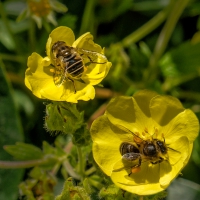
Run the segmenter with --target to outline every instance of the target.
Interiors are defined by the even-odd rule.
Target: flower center
[[[51,6],[50,5],[49,0],[29,0],[28,3],[31,13],[33,13],[35,15],[39,17],[43,17],[48,15],[49,14],[51,10]]]

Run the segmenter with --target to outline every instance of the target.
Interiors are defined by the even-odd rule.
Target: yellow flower
[[[103,55],[104,53],[102,48],[98,45],[93,42],[93,37],[90,33],[86,33],[79,37],[75,42],[75,37],[73,32],[69,27],[60,26],[52,31],[49,36],[46,46],[46,50],[47,56],[43,58],[38,54],[34,52],[28,59],[28,68],[25,73],[25,83],[28,88],[33,92],[33,94],[39,98],[52,100],[57,101],[66,101],[74,103],[77,103],[78,100],[84,100],[86,101],[94,98],[95,92],[93,85],[99,84],[107,74],[112,64],[106,60],[106,62],[101,62],[101,59],[98,58],[95,62],[91,61],[89,65],[85,67],[86,69],[81,76],[81,80],[77,79],[70,80],[66,77],[64,82],[59,87],[55,85],[54,81],[55,67],[55,59],[53,56],[51,49],[54,44],[59,41],[65,41],[66,45],[74,48],[82,49],[94,52]],[[83,62],[85,61],[83,58]]]
[[[57,24],[54,11],[63,13],[68,11],[66,10],[68,10],[66,6],[58,1],[54,0],[27,0],[27,7],[23,10],[19,16],[18,15],[17,21],[20,21],[28,17],[31,17],[36,23],[38,27],[38,28],[42,28],[42,24],[43,24],[47,27],[49,22],[56,26]]]
[[[199,132],[199,123],[194,113],[189,109],[185,109],[177,98],[169,96],[163,96],[151,91],[145,90],[137,93],[132,97],[117,97],[111,100],[104,115],[95,120],[91,128],[91,134],[93,141],[93,155],[96,162],[103,171],[109,176],[116,185],[124,190],[140,195],[149,195],[157,193],[167,188],[172,180],[176,178],[187,163],[190,157],[193,146],[193,143]],[[129,150],[121,144],[129,144],[129,147],[137,147]],[[134,159],[128,161],[127,158],[132,155]],[[140,155],[142,160],[140,167],[139,165],[139,159]],[[152,154],[148,157],[147,151]],[[122,150],[124,155],[122,158]]]

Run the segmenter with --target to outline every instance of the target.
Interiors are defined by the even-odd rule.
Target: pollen
[[[30,8],[31,13],[39,17],[43,17],[48,15],[49,14],[51,10],[51,6],[50,5],[49,0],[37,0],[39,1],[33,0],[28,0],[29,10]]]
[[[55,73],[55,69],[52,69],[51,67],[50,72]]]

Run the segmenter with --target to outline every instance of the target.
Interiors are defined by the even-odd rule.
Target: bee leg
[[[76,94],[76,89],[75,85],[74,80],[68,77],[69,80],[72,81],[74,88],[74,94]]]
[[[99,62],[95,62],[88,56],[87,56],[90,61],[90,63],[103,64],[108,63],[106,62],[101,63]]]
[[[138,164],[137,164],[131,168],[131,172],[127,175],[129,176],[133,173],[135,172],[132,172],[133,169],[138,168],[141,166],[141,162],[142,162],[141,156],[139,156],[138,159]],[[141,169],[137,170],[138,171]]]

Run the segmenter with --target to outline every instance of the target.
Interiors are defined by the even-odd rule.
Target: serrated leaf
[[[17,113],[13,98],[10,83],[6,80],[5,75],[4,68],[3,64],[0,58],[0,128],[0,138],[1,136],[0,143],[0,159],[3,160],[9,160],[12,158],[2,147],[7,144],[13,144],[17,141],[22,141],[23,139],[23,134],[21,126],[19,119],[18,113]],[[24,170],[20,169],[0,169],[0,175],[1,179],[0,184],[0,199],[4,200],[2,199],[16,200],[18,195],[18,185],[23,175]]]
[[[91,200],[90,197],[90,196],[83,187],[77,186],[75,186],[75,184],[74,180],[70,177],[71,178],[68,178],[64,185],[63,189],[61,194],[56,197],[56,200],[67,200],[65,199],[70,200]]]
[[[87,128],[87,124],[83,124],[79,129],[77,129],[73,135],[73,136],[72,140],[75,145],[80,146],[85,146],[89,144],[91,140],[90,134],[88,129]]]
[[[76,105],[71,103],[65,102],[67,103],[61,102],[54,102],[50,104],[49,103],[46,107],[46,110],[45,125],[47,129],[48,130],[54,132],[62,132],[68,134],[68,133],[73,134],[76,130],[80,128],[83,122],[83,112],[79,113],[77,109],[76,110]]]
[[[39,159],[43,157],[43,154],[41,150],[37,147],[31,144],[27,144],[19,142],[17,142],[16,145],[8,145],[4,146],[4,149],[16,159],[19,160],[30,160]]]

